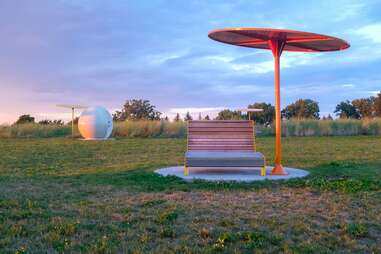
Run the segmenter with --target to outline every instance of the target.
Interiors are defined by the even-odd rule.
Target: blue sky
[[[29,113],[40,119],[68,119],[70,114],[54,105],[61,103],[71,103],[89,105],[104,105],[111,111],[120,108],[126,99],[139,98],[149,99],[158,109],[172,117],[177,112],[184,113],[189,110],[196,115],[200,112],[212,114],[222,108],[241,108],[255,102],[274,102],[273,67],[272,54],[268,51],[229,46],[211,40],[206,36],[210,30],[228,27],[260,27],[283,28],[326,34],[339,37],[349,42],[351,46],[348,50],[328,53],[283,53],[281,62],[282,107],[300,98],[310,98],[318,101],[323,115],[332,112],[336,104],[343,100],[370,96],[381,90],[381,1],[282,1],[259,1],[149,0],[145,1],[57,0],[0,0],[0,123],[13,122],[19,114]]]

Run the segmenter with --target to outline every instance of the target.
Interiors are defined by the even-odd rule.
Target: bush
[[[368,234],[368,230],[366,226],[362,224],[351,223],[351,224],[346,225],[346,230],[349,235],[353,238],[359,238],[366,237]]]

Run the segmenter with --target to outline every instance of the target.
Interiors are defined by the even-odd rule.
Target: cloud
[[[218,107],[192,107],[186,108],[188,107],[182,108],[170,108],[167,112],[163,112],[163,116],[168,116],[171,120],[175,117],[178,112],[180,116],[180,117],[184,118],[187,113],[191,113],[190,114],[194,119],[198,119],[199,116],[204,117],[207,115],[211,118],[215,118],[221,110],[227,109],[231,107],[224,106],[220,106]]]
[[[311,96],[321,101],[321,109],[328,112],[339,99],[338,90],[345,90],[345,97],[365,96],[367,91],[376,91],[379,86],[379,67],[381,63],[380,30],[381,18],[378,12],[380,6],[375,1],[329,0],[301,3],[297,1],[273,3],[268,1],[202,1],[194,0],[169,3],[163,0],[145,1],[127,1],[73,0],[57,1],[43,0],[37,1],[0,1],[0,35],[2,42],[0,49],[0,108],[8,112],[0,112],[0,122],[13,121],[22,113],[29,113],[38,117],[44,113],[59,117],[62,111],[53,105],[60,103],[78,103],[88,105],[100,104],[110,108],[119,108],[126,99],[140,98],[149,99],[161,112],[170,112],[174,108],[192,109],[213,108],[217,105],[237,105],[241,107],[257,101],[273,102],[273,60],[270,51],[250,49],[223,44],[210,40],[207,36],[208,31],[216,28],[246,26],[271,27],[282,27],[328,34],[348,39],[353,47],[343,52],[318,54],[284,53],[281,60],[282,103],[288,103],[298,97]],[[342,84],[356,84],[356,89],[343,89]]]
[[[376,23],[372,24],[369,24],[358,28],[352,31],[354,34],[362,37],[366,40],[372,43],[377,43],[377,44],[381,43],[381,23]]]
[[[173,108],[169,109],[168,113],[172,113],[177,114],[175,113],[186,114],[187,112],[194,113],[204,113],[220,111],[227,108],[228,107],[221,106],[223,107],[199,107],[181,108]]]
[[[303,65],[315,65],[321,62],[318,57],[322,54],[316,53],[291,53],[285,52],[281,58],[280,63],[280,69],[296,68]],[[271,72],[274,72],[274,61],[271,56],[271,59],[265,61],[250,63],[240,63],[242,64],[232,63],[231,68],[235,71],[243,71],[249,73],[263,74]]]
[[[220,85],[211,86],[213,87],[211,89],[215,92],[227,95],[232,95],[245,94],[254,93],[263,92],[266,88],[262,86],[252,85],[240,85],[224,84],[222,84]]]
[[[365,3],[356,1],[351,2],[347,0],[343,2],[339,2],[339,1],[335,3],[336,6],[342,4],[343,8],[338,12],[337,11],[335,17],[334,15],[334,20],[337,21],[344,21],[357,16],[361,16],[360,15],[365,7]]]

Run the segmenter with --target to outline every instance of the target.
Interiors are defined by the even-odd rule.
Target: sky
[[[281,60],[281,84],[282,108],[300,98],[308,98],[318,101],[322,115],[332,114],[336,105],[341,101],[372,96],[381,90],[381,1],[351,0],[294,1],[238,0],[233,1],[201,0],[137,0],[133,1],[123,0],[0,0],[0,123],[13,123],[20,114],[30,114],[38,119],[70,119],[70,113],[67,109],[59,108],[55,104],[79,104],[88,106],[103,105],[112,113],[130,99],[147,99],[166,115],[172,117],[178,112],[184,115],[188,110],[194,115],[212,115],[224,108],[237,109],[256,102],[274,103],[273,59],[270,51],[231,46],[211,40],[207,35],[210,30],[229,27],[250,27],[283,28],[313,32],[339,37],[349,42],[351,46],[348,50],[328,53],[283,53]]]

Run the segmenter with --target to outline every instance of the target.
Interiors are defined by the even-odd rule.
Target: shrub
[[[171,227],[167,226],[163,228],[162,228],[160,232],[160,236],[163,238],[174,238],[175,236],[175,230]]]
[[[346,230],[349,235],[353,238],[362,238],[367,236],[368,234],[368,230],[366,226],[362,224],[353,223],[349,223],[351,224],[346,225]]]

